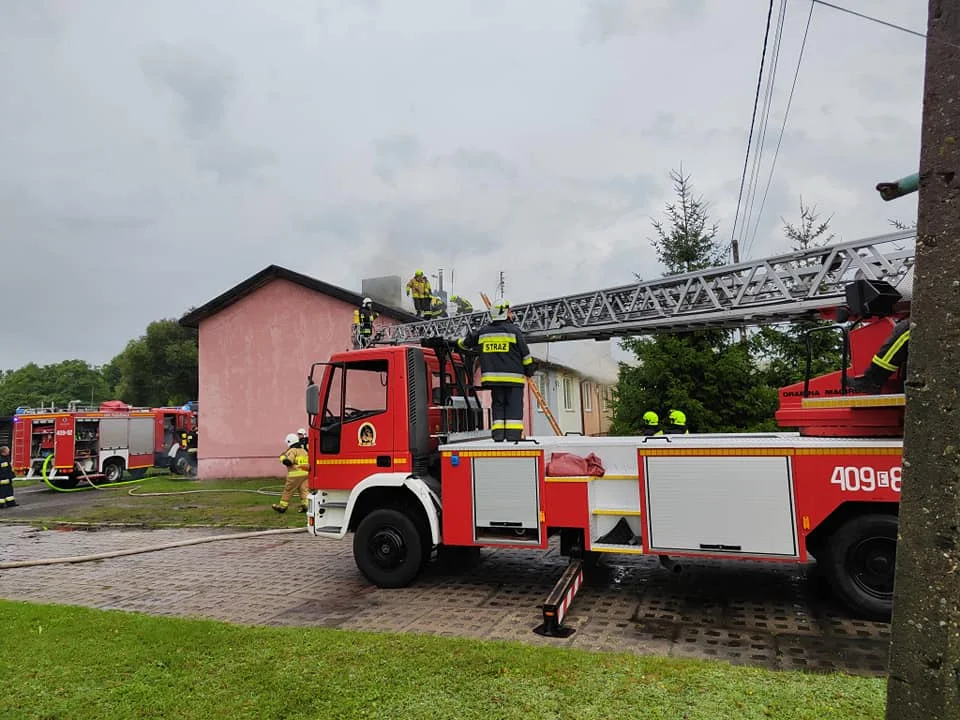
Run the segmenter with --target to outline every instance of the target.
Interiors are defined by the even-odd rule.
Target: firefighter
[[[660,422],[657,413],[653,411],[646,411],[642,417],[643,426],[642,433],[645,436],[663,435],[663,431],[660,427]]]
[[[665,432],[668,434],[689,434],[685,413],[679,410],[671,409],[668,414],[668,425]]]
[[[364,297],[360,307],[354,311],[354,322],[357,327],[360,348],[364,348],[369,346],[371,342],[373,334],[373,323],[380,316],[373,310],[371,297]]]
[[[307,511],[308,485],[308,467],[309,459],[307,451],[299,446],[299,439],[297,434],[291,433],[284,438],[288,449],[280,456],[280,460],[287,468],[287,478],[279,502],[271,506],[277,513],[285,513],[291,496],[296,489],[299,493],[301,504],[297,512],[303,512]]]
[[[422,270],[417,270],[413,276],[406,285],[406,294],[408,297],[412,295],[416,314],[421,317],[429,310],[432,291],[429,281]]]
[[[453,295],[450,299],[457,307],[457,314],[460,315],[473,313],[473,308],[471,303],[467,299],[457,295]]]
[[[308,436],[306,428],[299,428],[297,431],[298,441],[296,446],[308,451]]]
[[[427,310],[423,313],[423,317],[427,319],[433,319],[443,317],[447,317],[447,312],[446,307],[442,300],[437,296],[431,296],[430,300],[430,304]]]
[[[534,363],[525,340],[519,328],[513,321],[513,315],[508,300],[502,299],[493,304],[490,310],[492,320],[489,324],[457,340],[458,347],[465,350],[480,349],[481,387],[492,390],[491,421],[492,436],[495,442],[511,441],[515,443],[520,441],[523,429],[524,409],[524,398],[527,378],[534,374]]]
[[[14,491],[13,482],[15,475],[11,465],[10,449],[7,445],[0,447],[0,509],[18,506],[14,496]]]
[[[897,322],[887,339],[872,359],[864,375],[848,379],[848,388],[855,392],[861,392],[869,394],[878,394],[889,377],[900,368],[906,366],[910,333],[910,318],[904,318]]]

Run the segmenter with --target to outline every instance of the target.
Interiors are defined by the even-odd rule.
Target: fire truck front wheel
[[[408,514],[400,510],[383,508],[371,511],[359,524],[354,535],[353,546],[355,561],[361,573],[369,581],[380,588],[396,588],[408,586],[418,575],[424,563],[423,540],[416,523]]]
[[[872,513],[853,517],[838,528],[827,542],[823,568],[832,588],[842,602],[859,615],[875,621],[889,622],[892,614],[894,574],[898,523],[897,515]]]

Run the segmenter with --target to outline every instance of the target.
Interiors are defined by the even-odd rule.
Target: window
[[[574,411],[573,399],[573,383],[572,378],[565,376],[562,379],[562,387],[563,407],[565,411]]]
[[[383,360],[352,363],[344,367],[332,367],[321,421],[321,453],[339,453],[341,426],[386,412],[388,387],[387,378],[388,361]]]
[[[583,408],[584,412],[592,412],[592,407],[593,385],[591,382],[587,381],[582,384]]]

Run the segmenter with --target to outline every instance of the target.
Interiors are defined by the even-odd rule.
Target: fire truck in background
[[[582,583],[583,562],[604,553],[657,556],[674,573],[683,567],[673,557],[805,563],[815,558],[836,596],[857,615],[879,620],[890,618],[897,536],[905,396],[895,376],[878,396],[849,394],[848,373],[862,374],[898,318],[909,312],[915,233],[907,231],[514,307],[517,322],[530,343],[762,325],[816,319],[834,321],[817,330],[841,334],[844,349],[841,367],[825,376],[810,377],[809,345],[805,380],[781,390],[777,421],[790,432],[607,437],[532,437],[518,443],[493,443],[474,385],[476,356],[458,351],[451,340],[490,321],[486,312],[384,328],[386,344],[337,354],[311,367],[306,392],[310,456],[308,532],[337,540],[353,530],[353,553],[360,572],[378,587],[401,587],[413,582],[435,549],[495,547],[546,549],[553,535],[570,563],[543,606],[542,634],[564,634],[563,616]]]
[[[189,474],[188,463],[192,461],[181,439],[196,428],[196,414],[188,407],[136,408],[119,401],[106,401],[96,408],[84,407],[72,402],[67,409],[49,408],[20,408],[12,419],[12,454],[14,471],[30,477],[40,476],[54,489],[71,490],[83,481],[98,485],[120,483],[126,470],[134,480],[142,478],[151,467],[168,468],[179,474]]]

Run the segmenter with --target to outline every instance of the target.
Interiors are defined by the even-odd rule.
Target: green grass
[[[134,523],[149,527],[162,527],[190,525],[247,527],[257,529],[305,527],[305,515],[296,512],[300,497],[295,495],[287,512],[280,516],[269,506],[278,501],[283,485],[283,479],[255,478],[213,480],[192,480],[169,475],[158,475],[146,478],[140,483],[112,488],[84,490],[85,502],[54,507],[41,516],[33,515],[23,520],[38,525],[56,522],[91,523]],[[200,492],[152,497],[137,497],[129,494],[207,490],[241,489],[249,492]],[[257,489],[273,491],[278,495],[254,494]],[[64,493],[64,497],[75,497],[81,493]]]
[[[411,718],[500,719],[525,718],[711,720],[774,718],[780,720],[881,719],[884,711],[884,679],[769,671],[715,662],[653,658],[415,635],[361,633],[317,628],[246,627],[209,621],[169,619],[123,612],[0,601],[6,641],[0,645],[0,675],[3,679],[0,718],[72,720],[154,718],[202,719]]]

